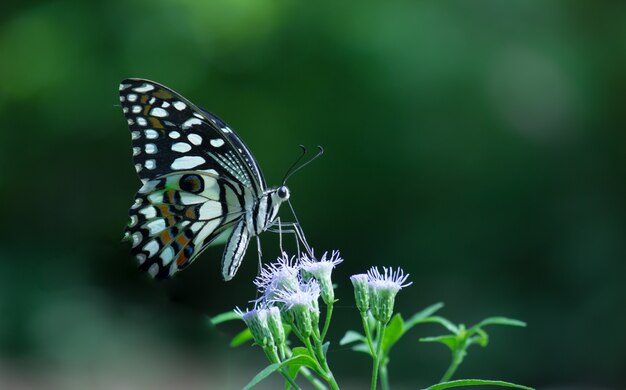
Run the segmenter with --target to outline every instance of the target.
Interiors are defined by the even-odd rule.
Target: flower
[[[355,274],[350,277],[352,283],[354,288],[355,299],[357,307],[361,313],[366,313],[369,309],[369,285],[368,287],[369,278],[367,274]]]
[[[313,328],[313,322],[312,315],[319,321],[319,310],[317,307],[317,301],[320,295],[320,288],[317,280],[311,280],[307,282],[299,284],[298,288],[294,289],[289,289],[277,290],[274,298],[270,303],[281,303],[284,310],[292,313],[295,324],[303,337],[307,337],[311,335]]]
[[[265,349],[266,348],[274,346],[274,341],[267,321],[269,310],[265,308],[255,309],[243,311],[237,307],[235,311],[243,320],[250,330],[256,343]]]
[[[334,290],[332,284],[331,276],[333,268],[344,260],[339,257],[339,252],[334,250],[328,260],[327,257],[328,252],[325,252],[321,259],[318,261],[312,256],[310,259],[305,253],[301,259],[300,267],[303,272],[305,279],[315,278],[320,283],[321,294],[322,298],[327,305],[334,303]]]
[[[409,274],[405,274],[401,268],[397,268],[395,271],[391,268],[383,267],[383,273],[381,274],[377,267],[372,267],[368,272],[368,285],[370,293],[371,304],[370,307],[374,318],[384,323],[389,321],[393,313],[395,298],[396,294],[404,287],[411,286],[412,282],[406,283]]]
[[[275,295],[278,291],[286,289],[295,290],[299,287],[299,267],[294,256],[290,258],[284,251],[282,256],[278,258],[276,262],[268,264],[262,268],[260,275],[255,278],[254,283],[257,287],[259,291],[263,296],[260,300],[264,299],[267,303],[273,301]]]

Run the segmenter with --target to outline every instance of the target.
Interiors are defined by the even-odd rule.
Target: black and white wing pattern
[[[131,132],[135,168],[143,184],[137,193],[129,212],[130,221],[125,231],[125,239],[131,242],[133,254],[139,262],[139,268],[158,278],[166,278],[189,265],[218,235],[230,227],[234,227],[223,256],[223,275],[226,280],[232,278],[240,264],[249,242],[250,234],[246,224],[246,213],[266,190],[265,181],[255,159],[239,137],[220,119],[195,105],[167,87],[146,79],[125,79],[120,85],[120,102]]]

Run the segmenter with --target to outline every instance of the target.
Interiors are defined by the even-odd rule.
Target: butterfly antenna
[[[304,145],[300,145],[298,146],[302,149],[302,153],[291,166],[287,171],[282,181],[283,186],[284,185],[287,179],[291,174],[294,169],[297,165],[302,159],[307,152],[307,150],[305,146]]]
[[[286,183],[287,179],[300,170],[324,154],[324,150],[322,146],[320,145],[317,146],[318,150],[317,154],[301,165],[294,169],[296,165],[296,164],[292,165],[292,167],[285,176],[283,180],[283,185]],[[296,163],[304,156],[304,152],[296,162]],[[301,148],[306,151],[307,150],[303,147],[305,146],[300,145]]]

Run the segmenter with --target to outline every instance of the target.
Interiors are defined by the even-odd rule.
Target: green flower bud
[[[242,318],[248,327],[256,343],[264,349],[274,346],[274,341],[267,321],[268,313],[268,309],[254,309],[250,311],[243,312],[238,309],[236,311]]]
[[[350,277],[354,288],[355,299],[357,307],[361,313],[366,313],[369,309],[369,290],[368,281],[369,279],[367,274],[357,274]]]

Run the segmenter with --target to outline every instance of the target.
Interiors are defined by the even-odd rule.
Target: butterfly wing
[[[140,269],[147,271],[154,277],[167,277],[190,264],[221,232],[234,225],[245,226],[245,212],[263,192],[266,186],[260,170],[248,148],[226,124],[170,89],[154,82],[142,79],[126,79],[120,84],[120,101],[131,132],[135,167],[143,184],[129,213],[131,219],[124,236],[132,243],[132,252],[140,262]],[[228,261],[236,262],[234,257]]]

